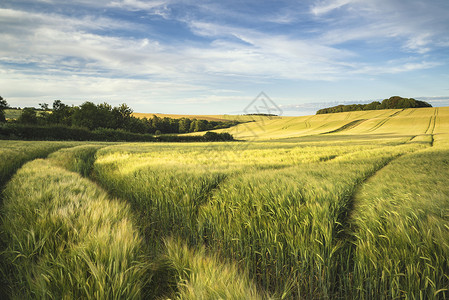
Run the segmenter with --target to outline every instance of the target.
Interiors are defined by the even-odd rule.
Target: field
[[[267,117],[219,131],[231,132],[242,141],[207,143],[68,143],[1,141],[2,190],[1,258],[2,292],[14,299],[49,298],[128,299],[449,299],[449,107],[431,108],[354,112],[302,117]]]
[[[184,118],[204,120],[211,121],[218,121],[222,122],[227,121],[236,121],[243,122],[254,121],[258,121],[264,119],[270,119],[264,116],[242,115],[186,115],[172,114],[150,113],[133,113],[132,116],[139,118],[151,118],[155,115],[160,118],[168,117],[169,118],[179,119]]]

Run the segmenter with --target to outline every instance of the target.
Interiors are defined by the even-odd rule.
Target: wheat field
[[[65,143],[0,141],[3,175],[1,242],[2,290],[12,298],[247,299],[444,299],[449,297],[449,134],[449,107],[352,112],[300,117],[267,117],[218,131],[231,133],[242,141],[207,143]]]

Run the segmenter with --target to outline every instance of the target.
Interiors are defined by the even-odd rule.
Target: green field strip
[[[155,296],[172,296],[176,295],[190,299],[197,299],[207,294],[212,299],[225,295],[231,299],[239,298],[243,295],[249,299],[262,299],[263,293],[259,293],[251,281],[245,273],[231,262],[225,262],[215,254],[205,252],[203,245],[208,243],[206,239],[198,233],[197,228],[198,213],[214,194],[229,178],[230,174],[222,174],[204,173],[210,182],[206,182],[199,178],[188,181],[187,189],[178,189],[178,181],[174,182],[167,181],[166,175],[161,177],[159,171],[151,172],[151,168],[144,168],[123,176],[118,176],[113,169],[105,170],[100,161],[95,167],[93,179],[111,193],[130,203],[139,222],[141,231],[150,252],[157,265],[162,263],[162,270],[155,270],[155,277],[161,272],[171,272],[176,271],[178,275],[167,283],[156,280],[162,287],[151,285]],[[140,183],[143,179],[147,185],[154,179],[154,183],[159,182],[159,191],[152,195],[141,189]],[[174,171],[174,176],[181,177],[181,181],[190,177],[192,170],[187,171],[187,174]],[[166,193],[171,195],[176,199],[162,199]],[[177,283],[177,288],[171,287],[173,281]],[[187,190],[195,187],[196,192]],[[168,269],[165,265],[167,261],[170,265]],[[169,226],[161,227],[162,222]],[[203,169],[197,167],[195,172]]]
[[[381,295],[385,298],[399,298],[446,299],[449,295],[447,288],[449,281],[449,265],[447,259],[449,251],[447,240],[449,233],[448,212],[449,214],[448,189],[446,179],[448,175],[447,161],[448,149],[432,147],[403,156],[393,161],[378,172],[359,188],[355,197],[355,208],[351,217],[351,226],[354,248],[354,263],[352,270],[356,291],[354,297],[363,298]]]
[[[53,165],[50,160],[37,159],[24,165],[7,185],[5,193],[4,221],[2,225],[2,239],[7,246],[2,255],[8,266],[2,270],[8,275],[9,291],[14,299],[48,298],[53,299],[111,299],[123,297],[127,299],[140,299],[143,288],[149,278],[147,261],[142,252],[141,240],[133,226],[130,212],[127,205],[108,198],[106,194],[97,185],[75,173]]]
[[[14,141],[0,140],[0,187],[3,187],[7,182],[20,167],[28,161],[38,158],[45,158],[51,153],[63,148],[75,146],[80,143],[72,142],[40,142],[18,141]]]
[[[409,155],[421,149],[421,147],[417,148],[406,148],[409,150],[401,151],[383,160],[382,163],[377,165],[376,168],[372,169],[371,172],[367,173],[364,178],[357,183],[353,188],[353,192],[348,201],[348,205],[343,208],[342,212],[338,215],[342,216],[339,219],[338,223],[341,224],[342,229],[344,229],[348,223],[348,219],[352,213],[353,209],[354,202],[357,197],[357,195],[363,187],[366,182],[370,180],[378,174],[381,170],[385,168],[394,161],[406,155]],[[412,140],[417,137],[415,135],[410,141],[405,143],[406,144]],[[352,153],[347,155],[353,155],[357,153]]]
[[[353,186],[351,196],[350,194],[338,209],[336,225],[335,231],[337,232],[333,241],[337,250],[334,258],[338,267],[338,273],[345,275],[338,276],[337,280],[332,282],[333,286],[331,290],[335,291],[336,298],[356,299],[360,299],[359,288],[355,286],[352,277],[351,279],[354,266],[355,256],[354,258],[355,248],[354,239],[356,228],[353,223],[353,218],[357,216],[355,206],[358,200],[360,192],[364,189],[366,184],[373,180],[386,169],[398,160],[402,159],[422,150],[423,146],[412,146],[404,144],[403,146],[397,146],[399,151],[391,152],[392,156],[386,156],[385,159],[378,164],[359,181]],[[372,295],[367,297],[372,297]]]
[[[133,213],[138,223],[138,228],[147,245],[152,244],[152,247],[145,247],[148,257],[152,258],[154,264],[158,266],[154,271],[153,277],[165,274],[162,279],[157,279],[147,287],[147,294],[152,298],[174,296],[178,294],[182,297],[194,299],[205,293],[204,285],[197,280],[208,282],[206,291],[210,297],[214,298],[218,295],[228,295],[231,299],[239,295],[245,295],[252,299],[262,299],[253,283],[243,274],[231,263],[222,263],[219,258],[204,252],[204,249],[196,247],[187,247],[193,241],[166,239],[167,232],[157,237],[157,242],[154,235],[148,233],[153,224],[151,218],[141,211],[146,207],[133,207]],[[85,169],[90,170],[91,164],[97,150],[105,145],[89,145],[61,150],[50,155],[49,160],[54,164],[79,173],[86,176]],[[204,199],[210,198],[222,182],[217,182],[209,189],[205,190],[197,196]],[[229,281],[226,276],[231,277],[240,283],[235,283],[229,289],[229,282],[225,284],[219,284],[224,281]],[[196,209],[190,217],[192,219],[197,219],[198,208],[202,204],[198,204]],[[127,197],[121,197],[122,201],[132,204],[132,200]],[[91,176],[92,181],[104,186],[103,184]],[[176,278],[170,278],[172,273],[177,273]],[[108,193],[114,194],[113,190]],[[168,262],[170,266],[165,266]],[[227,179],[223,176],[222,180]]]
[[[69,171],[77,173],[84,177],[89,178],[93,169],[93,166],[96,158],[96,154],[98,150],[107,146],[108,145],[104,145],[91,144],[87,145],[83,145],[72,147],[73,148],[64,149],[54,152],[48,156],[48,159],[55,165],[63,168]]]
[[[17,171],[21,169],[23,165],[36,159],[43,159],[63,149],[69,149],[81,144],[77,142],[41,142],[19,141],[0,141],[0,144],[2,148],[0,152],[0,200],[2,206],[4,197],[3,192],[4,187]],[[1,280],[0,283],[0,293],[2,294],[9,293],[8,288],[8,284]],[[1,245],[0,246],[2,252],[7,246],[0,241]],[[0,265],[5,265],[4,258],[1,254],[1,260]],[[3,208],[1,206],[2,214],[3,216]],[[2,277],[3,279],[7,277]]]

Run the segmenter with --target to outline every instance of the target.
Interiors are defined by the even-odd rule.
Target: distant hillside
[[[331,139],[342,134],[350,141],[352,136],[360,137],[365,136],[370,139],[373,135],[383,139],[389,137],[396,139],[410,138],[414,136],[434,133],[436,138],[441,138],[440,134],[449,135],[449,107],[425,108],[393,109],[362,111],[355,111],[331,114],[323,114],[295,117],[275,117],[254,122],[244,123],[225,129],[216,130],[216,132],[227,132],[233,135],[237,140],[260,141],[286,139],[306,139],[319,141],[324,138]]]
[[[339,105],[337,106],[322,109],[318,110],[316,114],[323,114],[344,112],[355,111],[377,110],[386,109],[398,109],[411,108],[432,107],[429,103],[411,98],[404,98],[397,96],[393,96],[388,99],[384,99],[382,102],[376,101],[366,104]]]

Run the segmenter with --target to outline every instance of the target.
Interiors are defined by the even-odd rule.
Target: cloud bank
[[[346,98],[352,87],[355,96],[360,92],[351,85],[356,81],[373,82],[373,91],[383,90],[385,94],[392,90],[391,80],[397,80],[400,90],[406,90],[404,78],[410,77],[410,93],[419,93],[413,80],[430,81],[421,92],[435,91],[439,96],[448,85],[439,87],[448,75],[449,21],[447,17],[449,6],[448,1],[353,0],[323,1],[253,1],[217,3],[213,1],[171,0],[149,1],[138,0],[64,1],[7,1],[0,5],[0,94],[11,102],[36,105],[36,99],[52,99],[61,98],[77,102],[93,98],[115,102],[135,102],[138,110],[171,109],[176,106],[179,110],[207,103],[218,113],[222,108],[236,109],[263,89],[268,89],[274,93],[283,88],[278,97],[286,99],[287,92],[301,101],[314,97],[318,100],[330,94],[314,88],[319,82],[324,89],[333,89],[335,94],[331,100]]]

